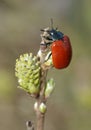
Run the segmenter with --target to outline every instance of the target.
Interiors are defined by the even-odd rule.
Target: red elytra
[[[53,64],[55,68],[59,69],[66,68],[69,64],[71,60],[72,56],[72,49],[69,38],[67,37],[69,36],[64,36],[62,40],[61,39],[53,42],[51,47],[52,55]]]

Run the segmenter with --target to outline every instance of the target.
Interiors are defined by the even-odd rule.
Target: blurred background
[[[15,76],[15,62],[19,55],[28,52],[33,52],[35,56],[39,48],[39,44],[41,40],[40,35],[40,29],[50,26],[50,18],[53,18],[54,22],[54,27],[58,27],[60,31],[69,36],[72,44],[73,51],[73,55],[72,60],[70,66],[66,69],[61,70],[51,69],[48,74],[48,77],[53,77],[56,83],[56,88],[54,92],[48,102],[48,110],[46,115],[45,126],[45,130],[91,130],[91,1],[89,0],[29,0],[0,0],[0,130],[25,130],[26,128],[25,123],[27,120],[31,120],[35,121],[35,114],[33,110],[33,103],[36,101],[32,99],[23,91],[17,88],[17,84],[18,86],[17,80]]]

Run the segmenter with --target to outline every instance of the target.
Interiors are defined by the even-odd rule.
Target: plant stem
[[[46,84],[47,70],[46,69],[42,69],[41,74],[41,80],[40,89],[41,87],[40,95],[37,100],[38,107],[36,112],[37,120],[37,130],[43,130],[44,129],[44,125],[45,113],[41,113],[39,109],[39,107],[42,102],[45,103],[46,103],[46,100],[44,96],[44,92]]]
[[[37,129],[35,130],[43,130],[44,128],[44,119],[45,115],[38,111],[37,112]]]

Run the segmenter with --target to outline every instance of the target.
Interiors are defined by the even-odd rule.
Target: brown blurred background
[[[35,114],[33,110],[33,104],[35,100],[31,99],[26,93],[21,90],[17,89],[17,80],[14,73],[15,63],[16,58],[21,54],[28,52],[32,52],[36,55],[39,48],[39,44],[41,40],[40,37],[40,29],[50,26],[50,18],[54,18],[54,27],[58,26],[59,29],[70,37],[73,49],[73,56],[71,64],[68,68],[63,70],[59,70],[53,69],[49,71],[48,77],[53,77],[56,83],[56,89],[51,97],[48,102],[48,111],[46,115],[46,119],[45,130],[91,130],[91,1],[89,0],[0,0],[0,130],[26,130],[25,123],[28,119],[35,121]]]

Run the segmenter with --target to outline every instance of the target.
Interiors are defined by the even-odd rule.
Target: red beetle
[[[52,43],[51,47],[52,55],[53,64],[55,68],[59,69],[66,68],[69,64],[71,60],[72,56],[72,49],[69,38],[67,38],[69,37],[64,35],[62,39],[56,40]]]
[[[43,40],[44,38],[46,42],[47,41],[46,45],[45,43],[46,47],[50,45],[51,47],[51,54],[49,55],[47,61],[52,54],[52,59],[54,67],[58,69],[62,69],[67,67],[69,64],[71,60],[72,56],[72,49],[69,37],[65,35],[61,32],[56,29],[53,28],[53,22],[50,23],[52,23],[52,27],[50,30],[49,28],[41,30],[44,32],[42,36]]]

